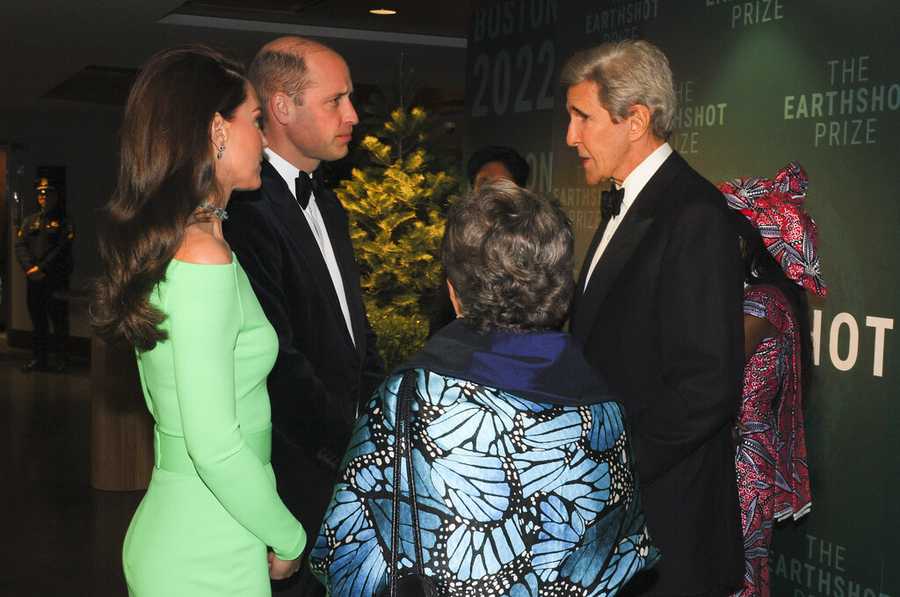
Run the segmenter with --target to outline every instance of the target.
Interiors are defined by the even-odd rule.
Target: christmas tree
[[[336,191],[349,216],[352,239],[361,271],[361,281],[369,319],[379,339],[379,349],[389,368],[398,364],[422,346],[428,331],[428,320],[423,300],[444,282],[439,250],[444,228],[444,216],[449,199],[460,185],[457,177],[439,168],[425,146],[433,130],[427,114],[421,107],[395,109],[381,128],[363,138],[361,146],[367,154],[369,166],[353,169],[350,179],[342,181]]]

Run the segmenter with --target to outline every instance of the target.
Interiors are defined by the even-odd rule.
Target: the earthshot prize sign
[[[664,48],[672,63],[680,105],[671,144],[712,182],[743,175],[771,176],[790,159],[801,162],[811,177],[807,208],[819,224],[821,257],[830,292],[827,302],[812,305],[814,384],[807,403],[807,429],[813,492],[813,512],[800,523],[777,526],[771,568],[774,595],[782,597],[900,597],[900,360],[897,319],[900,308],[900,117],[900,8],[895,0],[606,0],[507,0],[478,2],[470,34],[467,98],[468,150],[486,144],[509,144],[528,156],[535,172],[532,188],[557,195],[574,221],[580,257],[599,222],[599,190],[586,187],[573,150],[565,145],[566,116],[558,76],[561,65],[574,50],[610,40],[643,36]]]
[[[852,145],[872,145],[878,142],[879,117],[886,113],[896,113],[900,108],[900,80],[875,80],[871,55],[861,55],[826,59],[823,66],[824,80],[822,89],[784,96],[784,120],[803,120],[811,123],[810,130],[814,147],[838,147]],[[886,69],[875,70],[884,73]]]

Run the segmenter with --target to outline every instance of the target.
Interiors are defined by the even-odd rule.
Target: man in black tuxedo
[[[272,462],[281,496],[303,525],[312,547],[332,490],[336,469],[349,439],[359,402],[368,398],[383,376],[383,365],[376,351],[375,337],[366,316],[360,288],[359,274],[349,236],[347,215],[333,192],[322,185],[319,164],[346,156],[357,116],[351,101],[352,83],[347,65],[340,55],[319,43],[296,37],[276,38],[259,51],[248,72],[263,106],[264,130],[269,145],[261,171],[262,187],[257,191],[235,195],[229,205],[229,217],[224,227],[225,235],[247,273],[258,298],[279,339],[279,354],[268,380],[273,426]],[[320,595],[324,590],[303,565],[300,573],[282,586],[275,586],[275,595]]]
[[[626,592],[642,595],[725,595],[741,586],[743,555],[731,428],[739,408],[742,371],[742,270],[737,239],[731,228],[725,202],[714,186],[692,169],[666,142],[671,132],[675,96],[668,59],[658,48],[642,40],[604,44],[572,56],[563,70],[562,81],[567,90],[568,144],[576,149],[589,185],[612,181],[614,189],[603,194],[603,220],[585,256],[569,324],[589,360],[621,395],[634,433],[636,457],[648,527],[663,556],[656,568],[636,577]]]

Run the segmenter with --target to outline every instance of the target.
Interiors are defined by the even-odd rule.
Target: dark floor
[[[0,578],[0,596],[114,597],[127,595],[120,565],[121,545],[129,520],[143,492],[107,492],[90,488],[90,381],[88,368],[76,368],[65,374],[19,372],[29,354],[7,349],[5,337],[0,336],[0,443]]]

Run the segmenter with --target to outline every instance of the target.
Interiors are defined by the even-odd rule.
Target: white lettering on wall
[[[858,326],[853,316],[845,312],[841,312],[833,320],[830,328],[829,347],[830,357],[833,365],[840,371],[847,371],[853,368],[856,362],[858,355],[859,333]],[[849,335],[847,344],[846,357],[841,358],[839,349],[840,345],[841,328],[845,326],[848,328]]]
[[[706,0],[705,5],[709,8],[721,5],[731,5],[730,16],[730,25],[732,29],[762,24],[784,19],[784,11],[783,0],[755,0],[751,1],[741,0]]]
[[[832,366],[839,371],[845,372],[853,369],[863,355],[872,357],[872,376],[883,377],[885,373],[885,355],[888,336],[887,332],[894,329],[894,319],[877,316],[864,316],[865,332],[860,329],[859,320],[850,313],[842,312],[835,315],[828,326],[827,347],[828,357]],[[823,333],[823,312],[814,308],[811,323],[812,347],[812,363],[819,367],[821,360],[821,345]],[[867,329],[872,329],[870,337]],[[861,332],[866,335],[861,339]],[[871,345],[871,353],[867,352]]]
[[[474,16],[474,28],[472,32],[473,41],[477,43],[487,40],[494,40],[516,35],[550,26],[555,23],[558,17],[558,0],[507,0],[476,10]]]
[[[770,559],[772,575],[794,585],[792,593],[793,597],[892,597],[880,587],[869,586],[862,580],[853,576],[849,563],[852,558],[848,547],[833,541],[807,534],[805,550],[790,555],[773,551]]]
[[[556,60],[554,40],[547,39],[540,43],[523,45],[515,49],[502,49],[493,55],[482,53],[473,62],[471,80],[475,90],[471,110],[472,117],[503,116],[509,113],[524,113],[551,110],[554,106],[554,85],[553,76]]]
[[[813,365],[818,366],[820,365],[821,331],[822,315],[822,311],[818,309],[814,309],[811,325],[812,345],[812,359]]]
[[[840,147],[877,144],[879,140],[879,119],[876,115],[900,111],[900,82],[872,80],[870,55],[861,55],[828,60],[824,62],[825,81],[830,89],[784,95],[783,120],[813,120],[813,148]]]
[[[871,316],[866,316],[866,326],[871,327],[875,329],[874,353],[873,368],[873,375],[877,377],[883,377],[885,340],[886,330],[893,330],[893,319]]]
[[[680,83],[676,88],[676,95],[678,107],[673,116],[672,126],[675,130],[669,140],[675,150],[682,154],[700,154],[701,133],[699,129],[714,127],[721,127],[726,125],[726,110],[728,106],[727,102],[695,103],[695,81],[687,80]]]
[[[547,194],[551,193],[551,188],[553,165],[553,152],[530,152],[525,155],[525,158],[530,167],[530,180],[527,187],[538,193]]]

